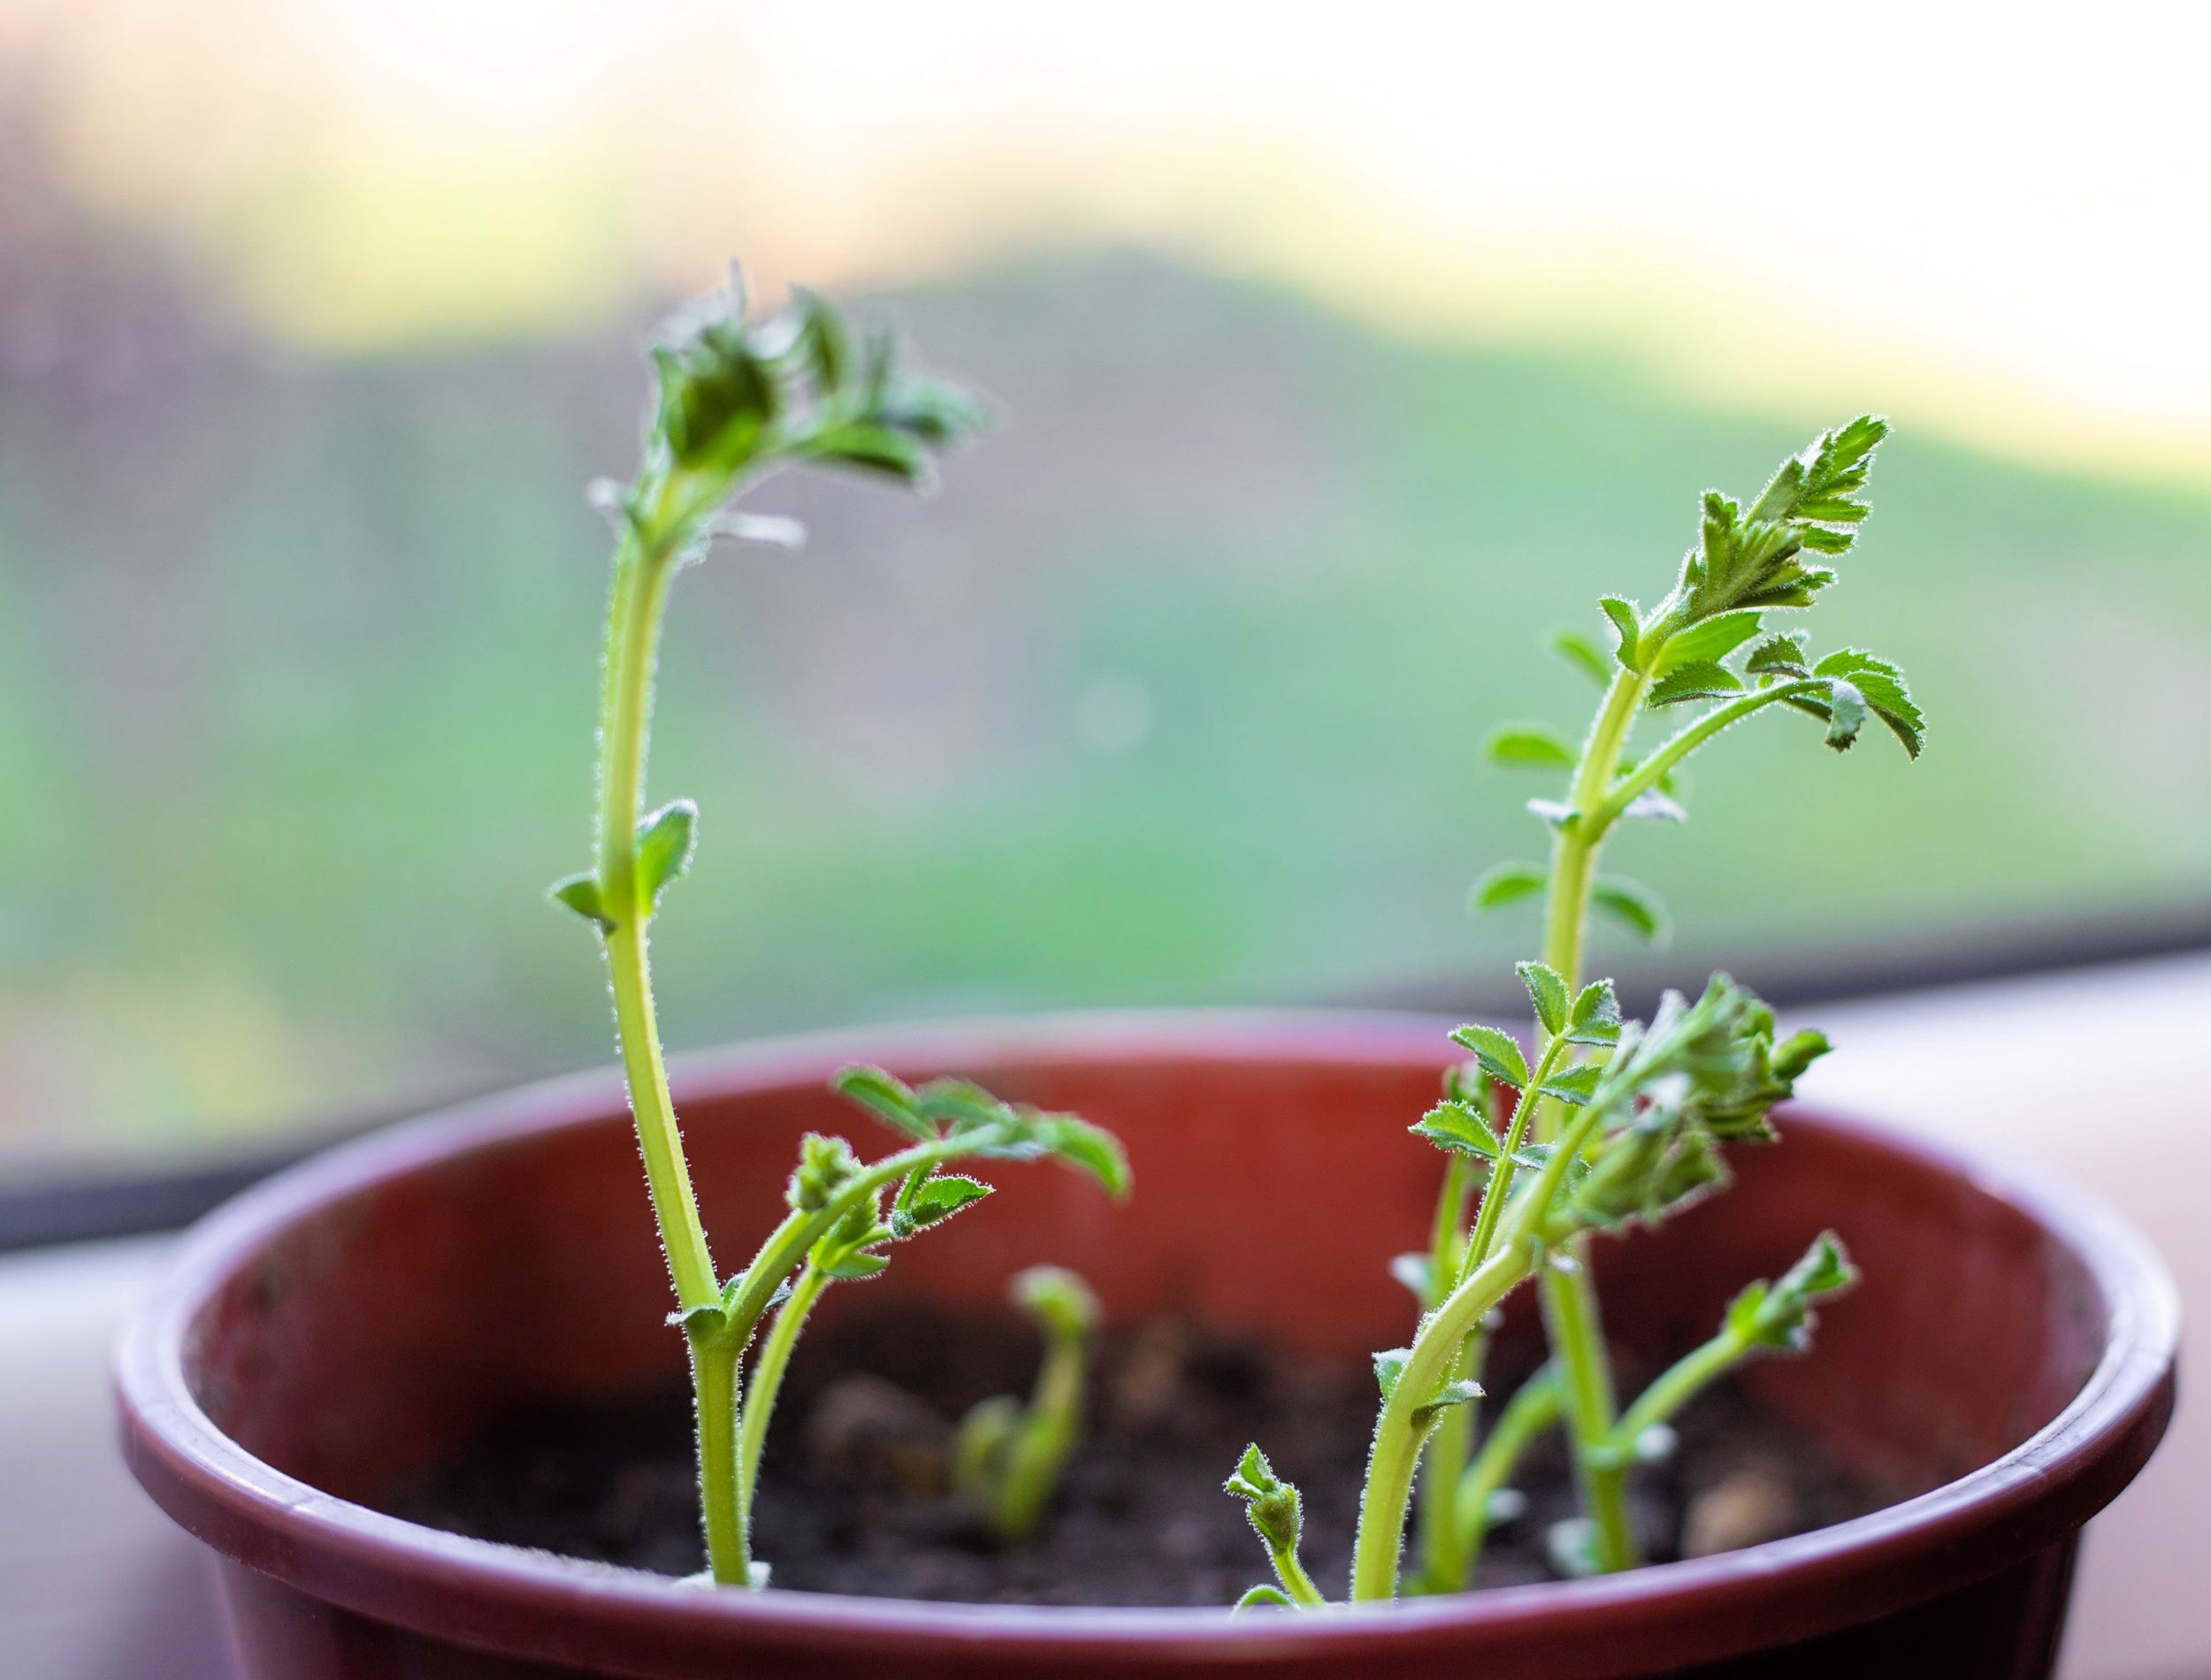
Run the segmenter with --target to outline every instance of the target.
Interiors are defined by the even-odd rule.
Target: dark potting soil
[[[1259,1348],[1162,1319],[1102,1339],[1088,1428],[1045,1524],[1024,1544],[998,1546],[946,1486],[951,1434],[967,1408],[991,1394],[1027,1394],[1038,1351],[1033,1330],[1018,1318],[949,1317],[907,1304],[861,1313],[808,1335],[795,1356],[768,1443],[754,1520],[754,1546],[779,1587],[878,1596],[992,1602],[1225,1606],[1270,1575],[1263,1550],[1221,1482],[1251,1439],[1304,1493],[1305,1564],[1329,1593],[1347,1577],[1364,1459],[1379,1398],[1368,1369],[1288,1366]],[[701,1569],[687,1391],[672,1389],[622,1401],[545,1403],[501,1415],[461,1459],[387,1499],[391,1514],[451,1531],[682,1577]],[[1634,1517],[1653,1561],[1730,1548],[1836,1523],[1886,1502],[1782,1420],[1725,1383],[1701,1396],[1679,1417],[1678,1449],[1636,1477]],[[1526,1509],[1492,1532],[1480,1563],[1479,1586],[1553,1578],[1546,1533],[1575,1506],[1565,1451],[1555,1432],[1523,1462]],[[1519,1373],[1502,1371],[1492,1393],[1503,1395]]]

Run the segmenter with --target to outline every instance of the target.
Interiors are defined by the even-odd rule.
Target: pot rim
[[[1791,1123],[1842,1134],[1968,1181],[2029,1218],[2079,1259],[2102,1294],[2109,1321],[2102,1354],[2078,1393],[2045,1427],[1987,1465],[1896,1505],[1789,1539],[1593,1579],[1492,1588],[1448,1598],[1335,1607],[1328,1615],[1234,1617],[1224,1608],[975,1605],[769,1589],[744,1593],[706,1591],[648,1573],[427,1529],[318,1491],[258,1460],[219,1431],[191,1395],[182,1357],[197,1312],[277,1233],[373,1183],[488,1146],[627,1111],[618,1072],[606,1069],[545,1081],[413,1119],[333,1149],[249,1188],[195,1226],[122,1335],[115,1367],[125,1455],[140,1482],[173,1519],[222,1554],[333,1603],[417,1630],[524,1655],[578,1655],[578,1631],[596,1625],[600,1656],[613,1661],[648,1625],[655,1650],[834,1649],[890,1657],[913,1641],[1001,1656],[1251,1661],[1405,1644],[1465,1653],[1565,1631],[1607,1640],[1667,1630],[1667,1649],[1703,1660],[1824,1630],[1982,1578],[2079,1527],[2132,1479],[2161,1437],[2171,1411],[2180,1309],[2169,1274],[2139,1236],[2110,1210],[2078,1190],[1869,1123],[1792,1110]],[[822,1031],[685,1055],[671,1069],[679,1102],[823,1079],[853,1059],[916,1069],[1113,1059],[1163,1064],[1267,1058],[1335,1065],[1442,1064],[1450,1019],[1396,1012],[1206,1010],[1099,1012]],[[1753,1583],[1784,1601],[1773,1616],[1711,1615]],[[2006,1555],[1952,1543],[1984,1528],[2008,1531]],[[1716,1623],[1682,1644],[1684,1622]]]

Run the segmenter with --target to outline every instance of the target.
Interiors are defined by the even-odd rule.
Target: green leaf
[[[1653,709],[1702,699],[1726,698],[1744,692],[1744,684],[1733,672],[1715,661],[1701,661],[1680,664],[1653,686],[1645,703]]]
[[[1248,1447],[1236,1470],[1223,1484],[1225,1493],[1247,1502],[1249,1520],[1264,1544],[1277,1554],[1294,1551],[1302,1531],[1301,1501],[1296,1486],[1277,1478],[1262,1453],[1254,1443]]]
[[[1473,1054],[1486,1076],[1519,1089],[1528,1083],[1528,1069],[1519,1045],[1511,1035],[1487,1026],[1473,1024],[1459,1027],[1450,1035],[1453,1041]]]
[[[943,1222],[993,1193],[993,1187],[961,1174],[942,1173],[921,1180],[909,1193],[902,1196],[891,1217],[894,1233],[901,1239]]]
[[[1751,651],[1743,668],[1748,675],[1763,676],[1781,676],[1801,677],[1809,674],[1808,658],[1805,653],[1806,632],[1797,630],[1775,635],[1762,640]]]
[[[548,897],[594,925],[603,933],[612,931],[615,925],[603,913],[598,883],[594,876],[586,873],[564,877],[548,888]]]
[[[1639,650],[1640,623],[1634,605],[1621,598],[1608,596],[1601,599],[1599,603],[1613,627],[1617,637],[1615,658],[1620,667],[1632,670],[1635,668]]]
[[[1771,1283],[1760,1279],[1745,1287],[1730,1304],[1725,1316],[1725,1329],[1747,1346],[1786,1354],[1808,1351],[1817,1323],[1815,1303],[1847,1292],[1858,1282],[1859,1274],[1834,1232],[1825,1230],[1782,1278]]]
[[[1584,1063],[1556,1072],[1538,1088],[1539,1091],[1576,1106],[1586,1104],[1593,1097],[1603,1069],[1596,1063]]]
[[[1841,649],[1823,658],[1814,668],[1812,675],[1848,681],[1901,744],[1910,758],[1916,759],[1924,747],[1925,720],[1910,695],[1902,671],[1894,664],[1856,649]]]
[[[1259,1607],[1296,1607],[1292,1600],[1280,1589],[1270,1585],[1259,1584],[1250,1587],[1231,1607],[1232,1615]]]
[[[1620,877],[1598,877],[1591,887],[1591,901],[1649,943],[1662,943],[1670,930],[1670,920],[1656,896],[1638,883]]]
[[[1538,1020],[1547,1035],[1557,1035],[1567,1023],[1571,1005],[1565,981],[1552,969],[1540,961],[1522,961],[1515,968],[1528,992]]]
[[[910,485],[926,485],[933,477],[926,447],[909,432],[870,422],[856,422],[826,428],[808,439],[806,452],[814,457],[884,474]]]
[[[1554,650],[1603,688],[1611,681],[1612,663],[1592,638],[1579,630],[1568,629],[1555,632],[1552,644]]]
[[[823,1268],[826,1275],[839,1281],[864,1280],[879,1275],[889,1267],[889,1257],[860,1250],[852,1250],[844,1254]]]
[[[1603,978],[1584,987],[1574,1001],[1565,1037],[1570,1043],[1602,1047],[1615,1045],[1620,1036],[1621,1015],[1612,981]]]
[[[1481,1398],[1483,1389],[1480,1384],[1471,1379],[1456,1379],[1444,1384],[1431,1401],[1413,1409],[1408,1419],[1415,1429],[1423,1429],[1434,1424],[1445,1410]]]
[[[1125,1197],[1130,1190],[1131,1176],[1126,1154],[1119,1140],[1110,1132],[1072,1115],[1041,1116],[1044,1124],[1042,1136],[1045,1147],[1065,1163],[1092,1176],[1114,1197]]]
[[[854,1064],[839,1070],[831,1081],[831,1089],[861,1106],[895,1130],[921,1142],[933,1142],[940,1135],[937,1126],[919,1111],[915,1092],[879,1067]]]
[[[1373,1364],[1382,1401],[1386,1403],[1393,1397],[1410,1357],[1410,1348],[1398,1348],[1376,1353],[1372,1355]]]
[[[1470,903],[1476,911],[1488,910],[1540,895],[1549,884],[1548,871],[1537,865],[1510,861],[1489,869],[1475,882],[1470,893]]]
[[[1522,767],[1573,767],[1578,760],[1572,748],[1554,732],[1540,725],[1523,724],[1503,727],[1488,737],[1483,749],[1490,760],[1502,766]]]
[[[1761,614],[1753,608],[1723,614],[1696,623],[1668,638],[1652,673],[1661,678],[1687,665],[1718,662],[1759,631]]]
[[[1409,1130],[1442,1148],[1492,1161],[1501,1158],[1502,1145],[1492,1130],[1488,1117],[1462,1104],[1449,1102],[1437,1105]],[[1540,1169],[1544,1158],[1536,1148],[1532,1147],[1514,1151],[1513,1158],[1517,1165]]]
[[[636,844],[636,864],[640,897],[649,911],[656,907],[664,886],[685,873],[692,851],[697,813],[696,804],[686,798],[675,800],[645,819],[639,828]]]

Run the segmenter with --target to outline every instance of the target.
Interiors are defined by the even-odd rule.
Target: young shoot
[[[1855,1278],[1838,1240],[1825,1233],[1782,1279],[1747,1287],[1712,1338],[1621,1409],[1587,1257],[1591,1240],[1636,1223],[1656,1224],[1726,1183],[1724,1145],[1773,1140],[1771,1111],[1828,1045],[1817,1032],[1777,1038],[1771,1010],[1722,975],[1692,1004],[1670,993],[1648,1026],[1623,1021],[1611,981],[1582,978],[1589,913],[1602,908],[1648,939],[1665,931],[1665,913],[1644,888],[1596,873],[1602,847],[1622,821],[1685,820],[1679,772],[1695,752],[1752,714],[1782,706],[1817,718],[1829,746],[1845,750],[1876,719],[1916,758],[1924,722],[1895,666],[1855,648],[1812,656],[1803,630],[1771,629],[1770,616],[1813,606],[1869,511],[1861,493],[1886,423],[1868,416],[1824,435],[1782,467],[1748,508],[1715,492],[1704,497],[1700,534],[1669,593],[1647,611],[1618,596],[1603,599],[1613,648],[1570,632],[1559,646],[1605,691],[1580,748],[1541,725],[1514,725],[1490,737],[1496,762],[1565,772],[1565,798],[1529,802],[1552,835],[1549,862],[1500,865],[1475,887],[1478,907],[1546,899],[1542,958],[1518,965],[1536,1028],[1528,1042],[1496,1026],[1465,1026],[1452,1037],[1473,1059],[1448,1076],[1444,1099],[1412,1129],[1448,1155],[1429,1248],[1393,1265],[1423,1308],[1413,1341],[1375,1357],[1381,1401],[1363,1493],[1350,1596],[1361,1602],[1396,1595],[1416,1477],[1425,1460],[1414,1589],[1446,1592],[1466,1585],[1488,1525],[1514,1503],[1510,1484],[1521,1453],[1551,1426],[1566,1430],[1586,1515],[1553,1534],[1553,1552],[1572,1572],[1626,1569],[1638,1560],[1625,1497],[1629,1472],[1671,1444],[1670,1421],[1694,1395],[1747,1358],[1808,1348],[1815,1303],[1845,1290]],[[1500,1302],[1535,1279],[1552,1356],[1475,1440],[1487,1330]],[[1284,1582],[1245,1601],[1311,1603],[1291,1585],[1296,1525],[1258,1525]],[[1228,1489],[1296,1515],[1296,1490],[1274,1479],[1254,1448]],[[1692,720],[1646,751],[1634,748],[1637,722],[1688,706]]]
[[[790,1211],[742,1270],[724,1279],[708,1246],[665,1071],[647,960],[646,933],[666,889],[690,865],[698,811],[687,799],[645,812],[645,775],[655,658],[672,579],[718,540],[790,542],[795,529],[736,511],[731,504],[761,478],[784,466],[814,462],[869,470],[918,489],[931,482],[933,454],[976,430],[977,408],[954,387],[906,371],[895,340],[878,332],[858,344],[843,317],[806,292],[776,315],[754,317],[736,279],[671,321],[653,353],[660,389],[631,485],[593,490],[617,532],[603,665],[594,867],[555,884],[551,895],[596,930],[608,965],[622,1060],[654,1209],[689,1351],[695,1397],[700,1508],[711,1579],[721,1585],[761,1585],[766,1574],[751,1557],[750,1516],[768,1422],[792,1348],[811,1310],[829,1286],[881,1273],[890,1248],[987,1195],[988,1185],[940,1169],[967,1157],[1030,1160],[1053,1155],[1125,1193],[1127,1165],[1111,1136],[1075,1118],[1006,1105],[972,1086],[949,1081],[912,1090],[877,1069],[847,1069],[837,1087],[900,1134],[907,1147],[866,1165],[843,1139],[808,1134],[787,1194]],[[739,1361],[769,1312],[777,1314],[744,1391]]]
[[[1080,1276],[1061,1268],[1040,1265],[1016,1275],[1008,1291],[1015,1303],[1034,1317],[1043,1333],[1045,1348],[1034,1390],[1026,1406],[1010,1395],[995,1396],[980,1402],[964,1417],[955,1441],[955,1485],[984,1515],[1000,1539],[1018,1541],[1034,1531],[1048,1506],[1082,1432],[1089,1343],[1098,1316],[1098,1302]]]

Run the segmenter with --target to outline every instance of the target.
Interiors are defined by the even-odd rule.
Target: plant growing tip
[[[1473,1061],[1447,1076],[1443,1099],[1411,1128],[1447,1157],[1429,1248],[1391,1263],[1423,1311],[1410,1345],[1375,1356],[1381,1403],[1362,1495],[1350,1587],[1355,1601],[1394,1597],[1417,1479],[1420,1501],[1414,1589],[1449,1592],[1467,1585],[1488,1525],[1514,1501],[1510,1482],[1522,1452],[1552,1426],[1566,1430],[1585,1513],[1552,1535],[1562,1572],[1616,1570],[1637,1561],[1624,1496],[1627,1476],[1670,1439],[1669,1419],[1698,1392],[1746,1358],[1808,1348],[1817,1302],[1834,1298],[1855,1278],[1839,1241],[1827,1233],[1780,1279],[1748,1286],[1711,1340],[1687,1355],[1624,1409],[1619,1404],[1585,1250],[1594,1238],[1638,1224],[1656,1224],[1727,1185],[1726,1146],[1773,1140],[1772,1111],[1827,1045],[1817,1032],[1779,1036],[1771,1010],[1721,974],[1694,1001],[1669,993],[1648,1023],[1625,1021],[1610,981],[1582,978],[1587,921],[1600,909],[1648,941],[1666,935],[1666,913],[1649,890],[1595,870],[1603,847],[1624,821],[1686,820],[1684,765],[1716,737],[1760,711],[1784,707],[1817,719],[1826,745],[1847,749],[1875,719],[1916,758],[1925,723],[1895,665],[1855,648],[1813,656],[1803,630],[1774,628],[1770,616],[1809,608],[1832,584],[1869,511],[1863,494],[1886,422],[1865,416],[1823,435],[1782,466],[1748,504],[1710,492],[1702,500],[1697,537],[1667,593],[1649,608],[1621,594],[1599,600],[1605,634],[1562,633],[1557,650],[1603,691],[1594,721],[1580,737],[1537,722],[1513,723],[1488,737],[1488,756],[1509,768],[1564,773],[1559,796],[1528,801],[1549,836],[1549,861],[1499,864],[1477,881],[1471,903],[1483,912],[1539,897],[1546,904],[1540,957],[1518,965],[1534,1030],[1470,1023],[1450,1035]],[[1552,1357],[1474,1441],[1488,1328],[1501,1301],[1532,1279],[1540,1293]],[[1229,1482],[1276,1561],[1281,1588],[1256,1587],[1243,1603],[1308,1602],[1296,1563],[1299,1503],[1254,1447]],[[1644,717],[1671,718],[1691,715],[1650,748],[1630,750]]]
[[[1040,1265],[1016,1275],[1008,1290],[1014,1302],[1034,1317],[1044,1334],[1044,1350],[1034,1391],[1026,1407],[1010,1396],[996,1396],[976,1404],[963,1420],[955,1440],[954,1484],[983,1513],[1001,1539],[1018,1540],[1034,1531],[1048,1506],[1082,1432],[1089,1343],[1099,1311],[1095,1297],[1080,1276],[1061,1268]]]
[[[827,1287],[879,1276],[892,1248],[982,1200],[991,1187],[942,1168],[966,1157],[1023,1161],[1055,1157],[1126,1194],[1127,1162],[1111,1135],[1077,1119],[1002,1103],[975,1087],[945,1081],[915,1091],[877,1068],[845,1069],[837,1088],[900,1135],[899,1151],[868,1164],[843,1138],[807,1134],[785,1193],[790,1210],[741,1271],[723,1279],[708,1247],[665,1072],[646,955],[646,928],[693,853],[698,810],[685,798],[646,813],[643,797],[654,661],[673,575],[721,538],[791,542],[795,527],[737,512],[731,504],[761,477],[784,466],[813,462],[856,468],[925,488],[937,455],[981,425],[981,408],[954,386],[909,372],[897,340],[880,330],[858,338],[834,306],[804,291],[775,315],[754,317],[734,273],[729,286],[696,301],[667,323],[651,353],[658,389],[638,472],[627,486],[593,485],[590,500],[610,515],[617,536],[602,675],[596,863],[554,885],[550,895],[599,935],[611,981],[620,1051],[654,1208],[692,1360],[701,1510],[712,1580],[725,1585],[760,1586],[768,1571],[750,1555],[750,1516],[766,1430],[791,1353],[812,1309]],[[745,1382],[739,1362],[770,1312],[775,1318]]]

